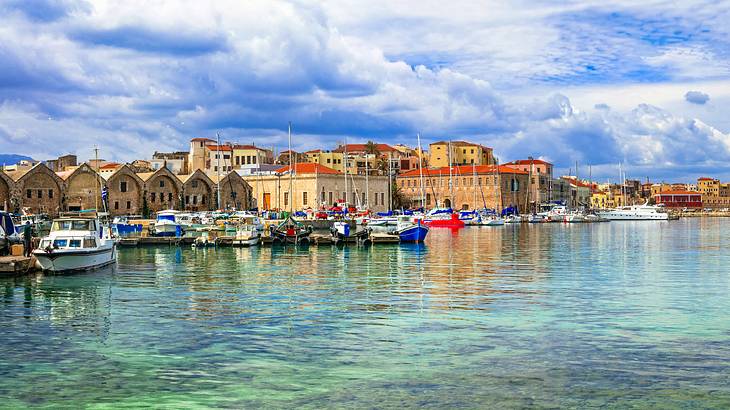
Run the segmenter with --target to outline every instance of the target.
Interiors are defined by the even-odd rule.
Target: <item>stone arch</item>
[[[27,208],[33,213],[47,213],[51,216],[57,216],[62,209],[63,204],[64,182],[59,176],[42,163],[40,163],[21,175],[16,181],[16,190],[15,197],[20,208]]]
[[[221,201],[219,208],[224,209],[248,210],[251,206],[252,188],[239,174],[234,171],[229,173],[220,181]]]
[[[61,174],[66,183],[64,185],[65,189],[63,209],[69,211],[78,211],[98,208],[99,212],[104,208],[101,199],[101,190],[104,183],[103,179],[89,165],[84,163],[68,174]]]
[[[185,176],[181,176],[183,191],[182,195],[184,208],[185,210],[198,211],[210,210],[214,207],[215,201],[213,197],[215,193],[215,184],[205,173],[197,169],[194,173]]]
[[[144,190],[144,182],[128,165],[123,165],[110,175],[106,182],[106,185],[109,193],[108,204],[110,214],[115,216],[122,215],[138,215],[142,213],[143,202],[142,198]]]
[[[5,211],[14,211],[12,204],[11,196],[13,189],[14,185],[14,181],[8,175],[1,171],[0,172],[0,210]]]
[[[139,175],[144,181],[145,190],[145,196],[150,212],[156,212],[168,209],[180,209],[182,187],[182,183],[175,174],[174,174],[165,167],[163,167],[152,173],[147,174],[143,177]]]
[[[444,207],[446,208],[450,208],[451,206],[451,200],[449,198],[445,198],[447,199],[444,199]]]

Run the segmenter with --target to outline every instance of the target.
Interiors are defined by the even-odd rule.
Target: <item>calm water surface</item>
[[[378,246],[371,249],[315,247],[305,250],[260,248],[191,250],[168,247],[121,250],[118,267],[94,273],[65,276],[34,276],[1,280],[0,324],[3,345],[0,364],[0,407],[56,406],[109,408],[150,406],[174,408],[238,407],[369,408],[421,407],[559,407],[730,408],[730,219],[689,219],[670,222],[620,222],[579,225],[558,224],[433,230],[425,245]]]

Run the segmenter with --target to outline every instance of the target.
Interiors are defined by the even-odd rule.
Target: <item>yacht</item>
[[[116,243],[112,237],[110,228],[102,225],[99,219],[95,217],[63,217],[53,221],[49,235],[42,239],[38,249],[34,250],[33,254],[44,271],[59,272],[94,269],[115,263],[117,258]]]
[[[165,211],[158,212],[154,226],[155,236],[177,236],[178,234],[182,235],[182,225],[176,219],[178,212],[174,210],[167,210]]]
[[[669,220],[669,214],[663,211],[661,207],[646,204],[640,205],[626,206],[608,210],[596,212],[599,217],[609,220]]]

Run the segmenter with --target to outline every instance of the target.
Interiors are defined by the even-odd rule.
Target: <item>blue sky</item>
[[[0,153],[28,154],[43,160],[70,152],[85,158],[91,156],[93,144],[99,144],[106,158],[123,161],[150,157],[154,151],[186,149],[189,138],[221,134],[225,139],[285,149],[287,121],[293,121],[296,148],[334,147],[338,142],[368,140],[415,145],[417,131],[425,142],[449,138],[470,140],[494,147],[502,161],[533,156],[552,161],[563,174],[578,161],[584,175],[590,163],[594,177],[615,180],[621,160],[632,177],[686,181],[706,174],[730,179],[730,27],[730,1],[702,1],[524,1],[284,1],[43,1],[0,0]]]

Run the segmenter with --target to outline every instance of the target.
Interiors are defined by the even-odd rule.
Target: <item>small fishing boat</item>
[[[310,243],[310,236],[312,232],[311,228],[306,227],[295,220],[290,215],[277,226],[271,226],[271,235],[273,238],[275,244],[300,244],[305,245]]]
[[[495,215],[482,219],[482,225],[485,226],[501,226],[505,224],[505,220]]]
[[[236,234],[232,242],[233,246],[239,246],[248,247],[258,245],[260,241],[261,237],[261,232],[256,225],[250,224],[239,225],[237,229]]]
[[[335,221],[331,230],[332,238],[335,245],[346,243],[350,238],[354,238],[358,244],[365,244],[370,242],[369,237],[370,229],[366,228],[353,232],[349,222],[345,221]]]
[[[567,213],[564,218],[565,223],[580,223],[585,222],[585,218],[583,214],[581,212],[577,211],[574,211]]]
[[[50,234],[42,239],[38,249],[34,250],[33,254],[44,271],[57,272],[62,272],[94,269],[115,263],[117,258],[116,243],[112,237],[110,228],[102,225],[98,217],[88,217],[66,217],[57,219],[53,221]]]
[[[419,243],[424,241],[429,231],[429,227],[424,224],[420,219],[413,220],[410,216],[402,216],[398,218],[398,222],[394,233],[399,236],[401,242],[415,242]]]
[[[182,226],[176,219],[178,212],[174,210],[167,210],[156,213],[157,215],[154,227],[155,236],[182,236]]]

